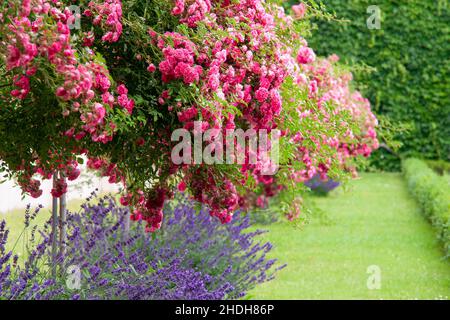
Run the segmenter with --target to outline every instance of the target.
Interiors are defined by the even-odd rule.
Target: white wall
[[[32,207],[41,204],[47,207],[51,205],[52,199],[50,192],[52,185],[52,180],[45,180],[41,185],[43,192],[42,197],[35,199],[27,195],[22,201],[22,195],[21,190],[14,181],[8,181],[0,185],[0,212],[7,212],[14,209],[23,208],[30,203]],[[89,196],[92,191],[98,188],[98,193],[117,192],[120,186],[117,184],[110,184],[107,180],[107,178],[102,178],[96,177],[92,172],[88,172],[83,166],[81,176],[76,181],[68,181],[68,191],[67,198],[69,202],[72,199],[83,199]]]

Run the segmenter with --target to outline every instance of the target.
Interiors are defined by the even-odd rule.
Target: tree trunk
[[[60,217],[59,221],[60,235],[59,241],[60,249],[60,255],[62,258],[65,254],[66,229],[66,205],[67,207],[66,198],[66,194],[63,194],[60,198],[60,204],[59,208],[60,212],[59,213]],[[65,180],[61,173],[61,178]]]
[[[51,258],[52,258],[51,264],[52,274],[53,278],[56,278],[57,268],[57,259],[58,253],[57,255],[58,247],[58,241],[57,237],[58,233],[58,219],[59,221],[58,212],[58,198],[54,197],[52,199],[52,240],[51,238],[52,244],[52,254]],[[57,185],[56,184],[57,175],[56,171],[53,175],[53,186]]]

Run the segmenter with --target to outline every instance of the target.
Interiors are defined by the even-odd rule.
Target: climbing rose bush
[[[302,62],[301,69],[309,80],[308,87],[309,99],[314,103],[310,109],[305,108],[297,121],[301,122],[306,118],[311,117],[328,125],[339,124],[340,128],[333,136],[324,134],[320,137],[305,137],[306,130],[299,130],[291,139],[297,146],[294,153],[296,161],[303,164],[301,168],[292,167],[287,170],[290,178],[297,183],[308,186],[312,183],[312,180],[329,181],[328,175],[333,168],[333,162],[337,162],[339,169],[350,173],[353,177],[357,176],[356,166],[354,161],[358,156],[367,157],[379,146],[376,134],[377,120],[370,108],[370,102],[357,91],[351,89],[352,74],[337,64],[339,57],[335,55],[326,58],[316,59],[311,49],[306,50],[300,50],[297,60]],[[267,208],[270,199],[286,189],[286,184],[280,183],[276,176],[267,179],[260,184],[256,192],[247,193],[241,200],[241,206],[248,208],[254,207]],[[301,212],[301,207],[297,198],[286,216],[291,220],[299,216]],[[320,158],[324,147],[332,149],[336,152],[325,161]],[[335,123],[328,120],[335,115],[340,121]],[[309,138],[315,145],[304,145]]]
[[[82,155],[88,156],[88,167],[109,178],[110,183],[122,183],[125,189],[120,203],[133,207],[132,220],[146,220],[148,232],[162,227],[164,203],[173,197],[174,188],[189,192],[192,198],[209,207],[211,215],[218,217],[223,223],[231,221],[236,208],[265,204],[265,199],[285,190],[290,190],[291,216],[296,216],[301,209],[297,185],[317,174],[338,177],[354,171],[353,159],[360,155],[368,156],[377,145],[375,130],[376,122],[366,99],[349,89],[350,76],[336,74],[330,60],[318,59],[301,34],[309,31],[304,19],[309,7],[300,3],[290,16],[280,6],[261,0],[129,1],[79,1],[80,15],[68,9],[72,1],[14,0],[2,4],[0,32],[2,66],[0,123],[9,130],[1,130],[0,157],[9,176],[16,178],[23,191],[37,197],[41,195],[40,181],[60,172],[51,194],[58,197],[66,192],[65,178],[76,179],[79,174],[77,167]],[[175,143],[171,139],[172,132],[179,128],[202,131],[215,128],[216,135],[205,138],[203,144],[213,144],[212,154],[225,149],[229,143],[216,137],[228,129],[280,130],[280,169],[275,176],[265,175],[263,169],[274,165],[263,152],[253,153],[246,148],[239,150],[245,157],[244,164],[209,165],[201,164],[174,164],[170,156]],[[200,128],[193,128],[196,121],[201,123]],[[256,164],[250,161],[256,155]]]

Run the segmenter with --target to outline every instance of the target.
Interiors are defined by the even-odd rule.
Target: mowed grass
[[[289,265],[279,273],[275,280],[257,287],[249,295],[254,299],[450,299],[450,263],[442,260],[443,254],[434,232],[428,221],[423,218],[417,205],[409,195],[401,174],[363,174],[360,179],[352,182],[348,191],[338,189],[328,197],[315,199],[316,203],[331,219],[331,224],[320,223],[323,219],[315,219],[301,230],[286,222],[262,227],[271,230],[265,237],[275,245],[272,256]],[[381,289],[368,290],[367,281],[369,277],[368,266],[377,265],[381,272]]]

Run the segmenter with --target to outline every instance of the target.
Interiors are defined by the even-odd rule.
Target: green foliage
[[[448,92],[450,85],[450,47],[448,42],[450,15],[448,5],[445,1],[396,1],[382,0],[374,3],[368,0],[343,1],[339,0],[322,0],[328,12],[332,12],[341,22],[318,19],[314,20],[316,31],[309,40],[310,45],[319,55],[324,56],[337,53],[343,61],[353,66],[366,65],[377,70],[369,73],[365,70],[354,70],[355,79],[364,95],[369,98],[376,113],[387,116],[392,123],[411,128],[407,131],[401,130],[395,133],[395,139],[403,143],[399,151],[404,156],[418,156],[429,159],[450,159],[450,96]],[[374,155],[373,164],[379,168],[394,170],[399,168],[399,159],[383,150]],[[372,13],[367,13],[367,8],[375,3],[381,10],[381,29],[368,29],[366,22]]]
[[[439,174],[442,175],[446,174],[450,174],[450,162],[448,162],[441,160],[430,160],[426,161],[427,165]]]
[[[448,180],[444,177],[438,176],[432,169],[428,167],[426,163],[420,160],[412,158],[402,162],[403,169],[410,191],[420,204],[423,212],[432,223],[438,233],[438,238],[443,242],[446,255],[446,259],[450,257],[450,231],[449,227],[450,221],[450,189]]]

